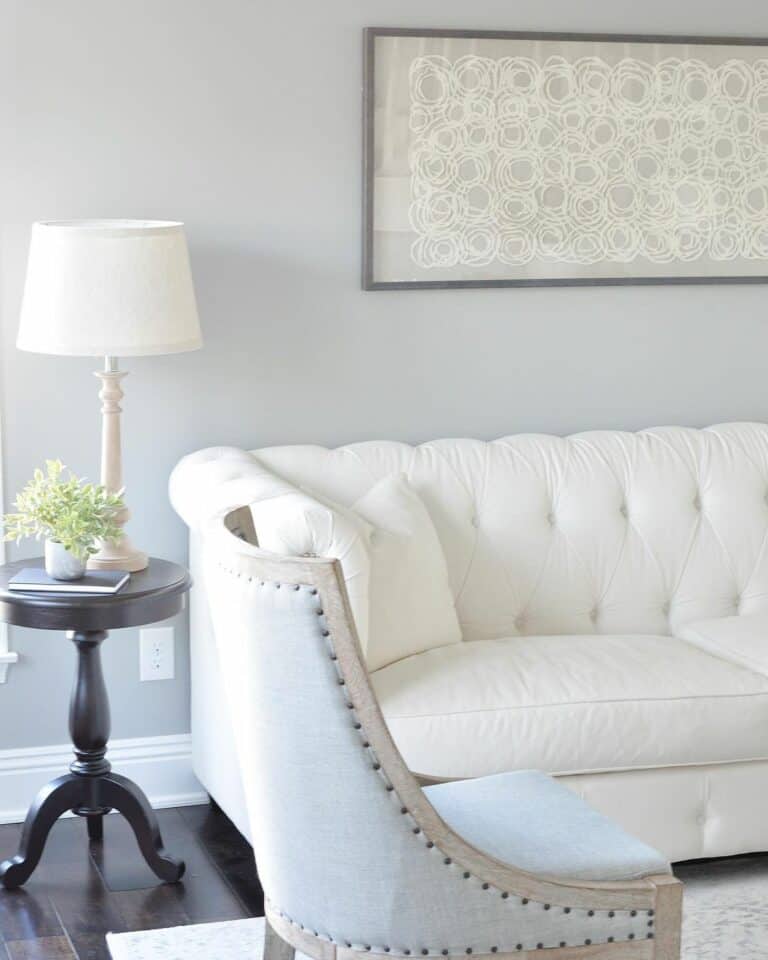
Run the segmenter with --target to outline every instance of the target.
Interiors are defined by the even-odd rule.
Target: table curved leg
[[[147,863],[157,876],[166,882],[175,882],[181,879],[185,869],[184,862],[172,857],[165,851],[157,818],[146,797],[137,785],[128,779],[111,772],[101,778],[99,782],[99,795],[103,803],[121,813],[132,827],[140,849]]]
[[[42,855],[50,829],[62,814],[78,806],[82,798],[82,780],[74,774],[67,774],[52,781],[40,790],[29,810],[24,824],[18,854],[0,865],[0,881],[8,889],[16,888],[25,883],[36,867]]]

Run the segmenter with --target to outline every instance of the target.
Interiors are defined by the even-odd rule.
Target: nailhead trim
[[[327,641],[329,658],[336,666],[339,686],[346,687],[346,681],[340,671],[337,654],[333,648],[331,634],[328,629],[323,629],[320,636]],[[277,914],[290,924],[303,932],[311,933],[315,938],[326,940],[331,943],[340,944],[329,935],[307,930],[303,925],[294,920],[282,911],[278,909]],[[382,770],[381,765],[375,758],[371,768],[378,773]],[[362,724],[356,717],[352,727],[358,731],[362,730]],[[394,786],[385,781],[385,787],[388,792],[395,792]],[[345,701],[346,708],[354,711],[355,705],[350,701]],[[421,828],[416,824],[412,829],[413,834],[421,834]],[[472,874],[467,871],[463,871],[463,879],[472,879]],[[420,953],[427,957],[431,951],[427,948],[421,948]],[[443,861],[444,865],[452,865],[451,857],[444,857]],[[501,891],[501,899],[509,899],[509,891]],[[530,903],[529,898],[523,897],[519,902],[524,906]],[[310,595],[317,596],[319,591],[315,588],[309,588]],[[371,750],[368,741],[362,740],[363,749]],[[474,951],[474,947],[467,947],[464,952],[470,956]],[[366,944],[361,948],[369,953],[374,947]],[[403,948],[403,956],[411,956],[412,950]],[[320,607],[315,611],[318,616],[324,616],[324,609]],[[220,564],[222,570],[232,575],[236,573]],[[431,849],[435,847],[434,841],[427,840],[426,846]],[[408,815],[408,809],[404,806],[400,808],[401,815]],[[519,952],[525,948],[521,942],[514,947]],[[492,946],[489,951],[496,954],[499,950],[499,946]],[[491,884],[483,881],[482,890],[488,890]],[[353,948],[351,941],[343,941],[348,950]],[[563,913],[570,914],[573,908],[564,906]],[[391,946],[385,946],[381,949],[386,953],[391,953]],[[291,584],[296,592],[303,587],[299,584]],[[615,910],[606,911],[608,917],[615,917]],[[278,582],[271,582],[276,589],[280,589],[282,584]],[[589,909],[586,916],[595,916],[595,910]],[[567,941],[559,941],[560,948],[567,947]],[[541,904],[545,910],[551,910],[551,904]],[[637,916],[637,909],[628,912],[631,917]],[[448,949],[442,949],[441,953],[444,957],[449,955]],[[544,944],[540,941],[535,949],[544,949]],[[646,934],[647,939],[654,939],[654,934],[650,932]],[[636,935],[630,932],[627,939],[634,940]],[[615,942],[615,938],[611,936],[606,939],[608,943]],[[647,913],[650,918],[655,914],[651,908]],[[260,586],[264,587],[270,581],[260,581]],[[587,938],[584,945],[590,945],[593,941]],[[236,572],[238,577],[242,576],[242,572]],[[654,925],[652,919],[647,926]],[[254,578],[247,578],[251,583]]]

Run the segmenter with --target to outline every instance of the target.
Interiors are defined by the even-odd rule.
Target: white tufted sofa
[[[201,526],[216,512],[230,507],[245,536],[254,537],[242,507],[299,487],[315,496],[349,506],[388,473],[405,473],[426,504],[444,549],[464,641],[406,658],[372,673],[373,684],[391,731],[410,768],[427,779],[465,778],[530,767],[553,773],[602,812],[674,860],[768,850],[768,825],[763,800],[768,784],[768,425],[742,422],[698,430],[668,427],[635,433],[603,431],[567,437],[519,435],[488,442],[466,439],[433,441],[417,447],[377,440],[331,450],[315,446],[288,446],[248,452],[227,447],[204,450],[182,459],[171,479],[171,500],[191,528],[191,563],[197,584],[192,597],[192,724],[196,772],[202,783],[247,836],[249,830],[201,574]],[[715,642],[695,626],[701,620],[718,635]]]

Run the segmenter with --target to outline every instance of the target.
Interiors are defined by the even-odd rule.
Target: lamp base
[[[102,542],[99,551],[90,557],[86,567],[91,570],[124,570],[130,572],[137,572],[147,568],[149,561],[148,555],[134,547],[128,537],[124,536],[118,543]]]

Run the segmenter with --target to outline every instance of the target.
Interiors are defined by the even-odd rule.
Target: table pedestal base
[[[117,774],[110,772],[97,778],[71,773],[58,778],[41,789],[32,805],[25,821],[18,853],[14,857],[0,865],[0,880],[7,889],[19,887],[27,881],[40,860],[49,831],[62,814],[71,811],[87,818],[89,838],[95,842],[102,839],[102,817],[112,809],[122,814],[132,827],[140,849],[147,863],[160,879],[171,882],[178,881],[184,873],[184,863],[168,855],[164,849],[156,815],[142,791],[130,780]]]
[[[100,631],[69,631],[68,636],[75,644],[78,654],[77,672],[71,698],[69,723],[75,756],[70,768],[71,772],[54,780],[41,789],[31,807],[24,823],[19,851],[14,857],[0,864],[0,881],[7,888],[16,888],[25,883],[39,862],[49,832],[59,817],[69,811],[87,818],[89,839],[100,842],[103,834],[102,817],[113,809],[121,813],[132,827],[140,849],[150,868],[164,881],[177,882],[184,873],[184,863],[169,856],[164,849],[156,816],[143,792],[129,779],[112,772],[106,756],[110,725],[109,705],[100,661],[100,646],[108,633]]]

